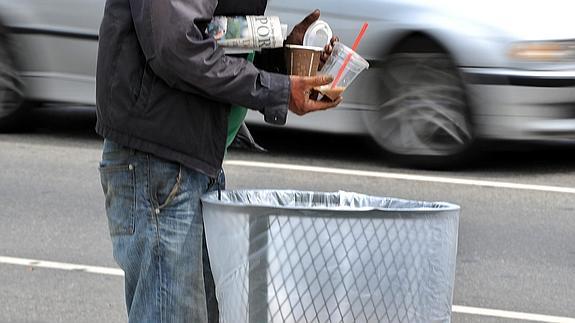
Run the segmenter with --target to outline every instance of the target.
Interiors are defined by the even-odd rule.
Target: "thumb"
[[[306,29],[312,24],[319,19],[320,15],[320,11],[319,9],[315,9],[315,10],[302,20],[298,25]]]
[[[319,75],[317,76],[316,76],[308,78],[308,80],[307,84],[311,87],[315,87],[329,84],[333,81],[333,77],[330,75]]]

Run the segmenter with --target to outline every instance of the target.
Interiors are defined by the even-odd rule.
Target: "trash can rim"
[[[320,191],[301,191],[286,189],[239,189],[237,190],[230,190],[222,191],[222,194],[230,193],[255,192],[293,192],[310,193],[325,194],[350,193],[370,197],[394,199],[400,201],[427,203],[436,207],[388,208],[374,206],[354,207],[328,206],[324,207],[318,206],[314,207],[306,206],[280,206],[285,210],[295,210],[300,211],[307,210],[314,211],[347,212],[365,212],[372,211],[395,212],[413,212],[417,213],[424,212],[432,212],[437,211],[442,212],[457,211],[461,210],[460,206],[449,202],[437,201],[429,201],[411,200],[394,197],[383,197],[345,191],[326,192]],[[222,201],[217,199],[218,191],[204,194],[201,198],[202,202],[214,205],[238,208],[277,209],[277,206],[266,204],[246,204]]]

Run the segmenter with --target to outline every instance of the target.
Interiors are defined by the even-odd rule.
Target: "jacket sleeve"
[[[254,65],[258,68],[262,69],[269,72],[283,74],[287,74],[287,69],[284,57],[284,53],[283,48],[279,48],[275,49],[263,49],[255,55]]]
[[[205,96],[218,101],[245,106],[252,109],[258,110],[264,114],[266,123],[284,124],[287,116],[290,84],[288,76],[259,70],[245,59],[226,56],[223,49],[218,47],[214,39],[206,38],[203,31],[197,25],[211,20],[218,0],[129,0],[136,33],[147,62],[155,73],[172,87],[185,91]]]

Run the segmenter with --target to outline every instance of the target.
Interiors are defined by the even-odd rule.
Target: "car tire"
[[[396,52],[388,57],[386,61],[377,71],[383,97],[382,102],[376,110],[364,114],[364,121],[373,139],[381,147],[397,162],[409,166],[428,168],[440,168],[453,167],[464,163],[471,155],[474,138],[472,129],[471,116],[467,102],[465,88],[458,71],[448,54],[436,52]]]
[[[23,103],[23,85],[18,73],[16,61],[13,54],[9,39],[0,25],[0,132],[6,132],[18,129],[22,121],[25,110],[25,106]]]

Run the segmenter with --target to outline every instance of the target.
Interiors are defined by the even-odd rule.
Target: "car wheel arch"
[[[12,131],[17,129],[22,122],[25,111],[28,110],[28,105],[24,98],[25,86],[20,76],[21,60],[15,52],[15,40],[10,32],[10,30],[0,19],[0,59],[6,62],[7,69],[1,71],[0,78],[6,77],[4,84],[8,84],[8,86],[0,98],[0,131]],[[4,110],[4,102],[8,108]],[[6,97],[2,96],[6,93]]]
[[[9,25],[8,25],[4,22],[6,21],[1,15],[0,18],[0,42],[4,42],[6,44],[11,44],[13,45],[8,45],[11,56],[11,58],[16,66],[17,68],[21,68],[22,64],[19,57],[14,52],[14,46],[15,40],[13,36],[10,31]]]
[[[449,42],[429,31],[419,30],[411,30],[407,31],[398,32],[393,39],[385,48],[383,54],[379,56],[385,60],[385,58],[394,53],[411,51],[416,52],[442,53],[448,56],[453,63],[455,67],[461,66],[457,52],[453,47],[449,45]],[[474,103],[471,97],[468,94],[467,98],[469,111],[473,113],[474,107]],[[459,71],[459,76],[467,93],[469,93],[464,75]]]

